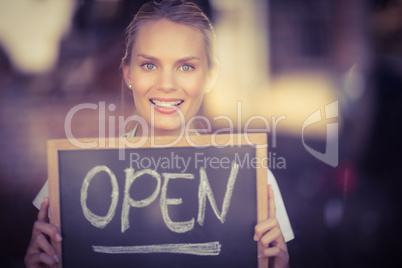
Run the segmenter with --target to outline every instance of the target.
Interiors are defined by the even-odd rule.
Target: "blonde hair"
[[[175,23],[181,24],[197,28],[203,34],[205,43],[208,65],[211,68],[215,63],[214,51],[215,35],[213,28],[208,18],[196,4],[182,0],[163,0],[159,2],[153,1],[147,3],[142,6],[129,25],[126,30],[126,51],[121,63],[123,65],[129,65],[130,63],[132,50],[138,33],[141,26],[148,22],[157,21],[163,19],[165,19]]]

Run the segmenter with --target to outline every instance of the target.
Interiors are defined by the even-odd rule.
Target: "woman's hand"
[[[278,222],[276,218],[276,207],[275,205],[273,189],[271,185],[268,185],[268,218],[255,226],[255,231],[254,240],[259,242],[262,246],[262,251],[258,253],[259,258],[269,257],[269,268],[284,268],[289,267],[289,258],[287,246],[282,233]]]
[[[62,240],[61,236],[57,228],[49,223],[48,215],[49,203],[49,199],[45,198],[41,205],[37,220],[34,224],[32,233],[32,237],[25,256],[24,260],[27,268],[52,267],[57,267],[57,263],[59,262],[59,257],[58,257],[54,248],[50,243],[50,239],[59,242]]]

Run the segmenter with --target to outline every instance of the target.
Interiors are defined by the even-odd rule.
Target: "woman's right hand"
[[[53,246],[51,245],[50,240],[54,240],[56,242],[60,242],[62,238],[59,231],[57,227],[49,223],[48,213],[49,207],[49,199],[45,198],[41,205],[37,220],[34,224],[32,233],[32,237],[25,256],[24,261],[27,268],[52,267],[57,267],[57,263],[60,261]]]

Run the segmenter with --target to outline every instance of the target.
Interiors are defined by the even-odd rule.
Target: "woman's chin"
[[[153,132],[153,135],[158,136],[177,136],[181,134],[182,132],[184,135],[184,129],[181,128],[182,125],[180,124],[175,127],[171,124],[169,124],[169,126],[164,125],[160,126],[161,125],[156,125],[152,126],[151,133]]]

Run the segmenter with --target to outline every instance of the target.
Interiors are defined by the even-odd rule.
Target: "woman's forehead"
[[[205,45],[203,34],[197,28],[181,24],[175,23],[164,19],[161,20],[149,22],[141,26],[138,32],[135,43],[133,47],[133,56],[135,57],[139,54],[143,54],[158,58],[161,57],[168,56],[180,58],[189,57],[195,57],[206,60]]]

